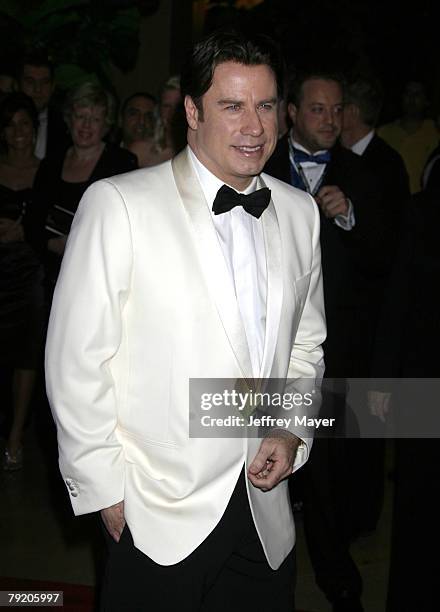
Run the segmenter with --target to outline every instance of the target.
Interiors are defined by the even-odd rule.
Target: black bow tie
[[[215,215],[222,214],[231,210],[236,206],[242,206],[246,212],[257,218],[259,218],[269,204],[271,197],[271,191],[266,187],[255,191],[249,194],[241,194],[224,184],[218,191],[214,201],[212,209]]]

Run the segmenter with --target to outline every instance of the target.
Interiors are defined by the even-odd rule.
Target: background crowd
[[[290,71],[285,99],[280,107],[280,130],[278,146],[265,171],[315,195],[322,213],[321,239],[328,337],[325,348],[327,375],[332,381],[323,406],[328,415],[346,411],[347,378],[394,377],[438,377],[439,306],[438,277],[440,261],[435,241],[440,193],[440,107],[430,100],[423,82],[409,79],[401,91],[401,105],[394,121],[382,125],[383,87],[372,74],[352,75],[347,80],[340,73],[315,66]],[[135,91],[118,104],[113,94],[95,81],[86,81],[56,97],[56,67],[43,49],[30,49],[17,66],[2,66],[0,77],[0,355],[3,434],[6,440],[2,468],[8,471],[20,470],[26,457],[22,439],[35,393],[40,393],[45,330],[52,296],[72,219],[85,189],[96,180],[167,161],[186,145],[186,130],[178,77],[172,74],[157,93]],[[385,441],[340,439],[317,441],[312,457],[292,493],[294,503],[303,509],[309,549],[318,584],[336,610],[361,610],[362,578],[348,552],[351,540],[375,529],[383,503]],[[401,585],[414,584],[414,570],[406,561],[409,547],[404,536],[415,516],[409,501],[416,491],[425,496],[428,479],[437,478],[438,450],[426,441],[398,443],[395,472],[396,496],[389,610],[430,609],[420,606],[420,591],[414,596]],[[379,388],[365,408],[383,417],[390,400],[388,389]],[[410,457],[414,451],[426,467],[422,479]],[[425,528],[419,539],[428,539],[431,522],[420,516]],[[417,559],[422,552],[419,541],[412,543]],[[429,606],[432,584],[423,590]],[[331,109],[314,102],[322,95]],[[404,577],[411,570],[411,580]]]

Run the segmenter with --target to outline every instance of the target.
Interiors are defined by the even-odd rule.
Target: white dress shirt
[[[440,158],[440,154],[438,154],[433,157],[426,166],[423,172],[422,179],[422,189],[425,190],[432,170],[434,166],[438,161]]]
[[[353,145],[351,147],[352,152],[360,156],[362,156],[373,138],[375,133],[374,130],[372,130]]]
[[[313,196],[319,190],[320,182],[324,179],[324,174],[327,164],[319,164],[307,161],[300,164],[308,184],[308,190]],[[338,214],[334,218],[334,222],[342,229],[349,231],[355,226],[355,217],[352,203],[348,198],[348,210],[347,215]],[[294,147],[310,155],[313,154],[290,136],[291,142]],[[326,153],[326,149],[312,153],[315,155]]]
[[[258,219],[246,212],[240,205],[223,214],[215,215],[212,210],[213,203],[218,191],[225,183],[209,171],[198,159],[189,147],[190,158],[198,177],[215,226],[224,257],[234,284],[237,301],[245,331],[250,353],[253,374],[256,379],[260,376],[265,338],[267,278],[265,249],[262,222],[261,217]],[[255,176],[251,183],[243,193],[247,194],[251,193],[257,189],[258,180]]]
[[[38,116],[39,123],[37,137],[35,146],[34,153],[37,158],[41,160],[46,156],[47,142],[48,116],[48,108],[40,112]]]

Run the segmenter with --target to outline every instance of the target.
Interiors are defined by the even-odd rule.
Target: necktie
[[[311,162],[317,164],[326,164],[330,162],[331,156],[330,151],[326,151],[315,155],[309,154],[297,148],[293,147],[293,154],[295,162],[299,164],[306,162]]]
[[[269,204],[271,196],[270,190],[266,187],[255,191],[249,194],[241,194],[224,184],[218,191],[214,201],[212,209],[215,215],[222,214],[231,210],[236,206],[242,206],[246,212],[257,218],[259,218]]]

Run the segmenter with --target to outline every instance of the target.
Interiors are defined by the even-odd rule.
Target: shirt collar
[[[363,154],[373,138],[375,133],[374,130],[372,130],[369,132],[362,138],[353,145],[351,147],[352,152],[360,156],[363,155]]]
[[[289,137],[291,143],[293,147],[302,151],[310,155],[316,155],[324,153],[326,153],[326,149],[313,152],[313,153],[307,149],[293,138],[293,131],[291,130]]]

